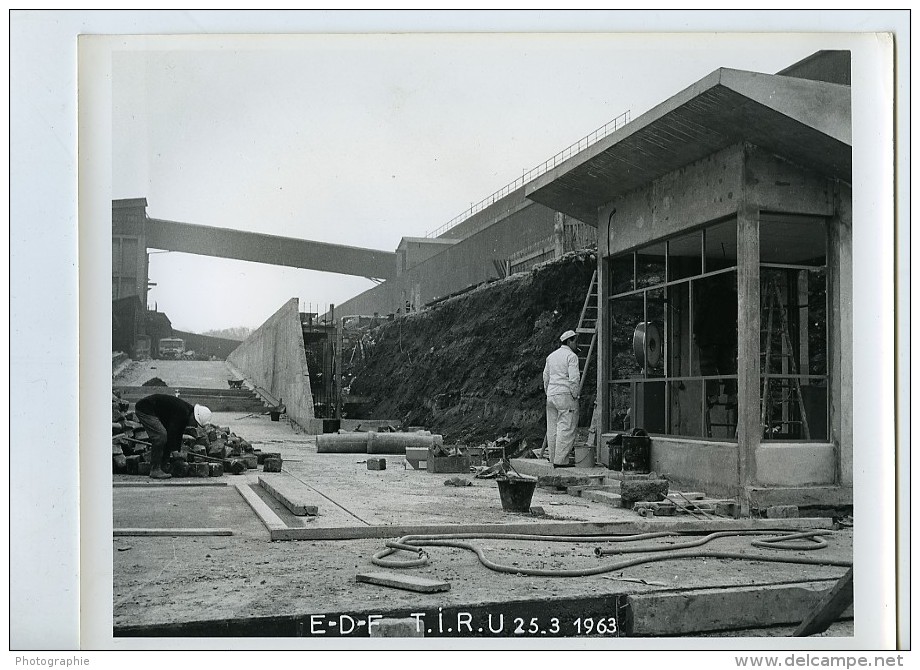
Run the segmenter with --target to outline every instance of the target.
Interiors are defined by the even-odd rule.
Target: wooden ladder
[[[576,329],[579,354],[578,352],[580,374],[579,395],[581,394],[588,366],[595,352],[597,344],[597,323],[599,316],[598,293],[598,273],[596,268],[593,273],[589,287]],[[588,348],[585,354],[580,354],[590,336]]]
[[[766,282],[764,298],[764,308],[767,312],[766,343],[763,372],[763,388],[761,400],[761,422],[764,433],[768,438],[773,425],[801,423],[804,439],[811,439],[801,388],[801,380],[798,376],[798,369],[793,352],[793,348],[789,334],[789,326],[786,308],[783,304],[776,278],[773,277]],[[779,405],[786,405],[791,401],[794,394],[802,420],[796,421],[784,418],[778,422],[770,417],[774,401],[770,386],[770,366],[772,353],[772,344],[774,324],[774,311],[779,313],[779,329],[782,347],[785,353],[774,354],[780,358],[788,358],[788,365],[793,381],[793,385],[789,396],[779,398]]]

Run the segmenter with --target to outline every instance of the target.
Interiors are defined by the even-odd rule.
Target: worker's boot
[[[150,478],[159,479],[168,479],[172,477],[172,475],[163,471],[161,468],[151,469],[150,475],[149,473]]]

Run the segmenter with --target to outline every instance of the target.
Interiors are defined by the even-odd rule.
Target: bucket
[[[584,468],[593,468],[595,465],[595,450],[594,446],[574,446],[574,463],[575,467]]]
[[[498,479],[497,482],[503,510],[510,512],[529,512],[534,491],[537,483],[535,479]]]
[[[280,418],[281,412],[277,411],[270,411],[270,417],[271,421],[277,422]]]

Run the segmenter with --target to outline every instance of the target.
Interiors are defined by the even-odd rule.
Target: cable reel
[[[649,321],[639,323],[634,331],[633,340],[633,352],[638,365],[642,367],[655,368],[661,360],[663,351],[663,344],[660,330],[655,323]]]

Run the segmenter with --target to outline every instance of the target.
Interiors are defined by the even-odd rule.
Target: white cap
[[[198,424],[203,427],[209,423],[211,416],[211,412],[208,407],[197,404],[194,407],[194,416]]]
[[[566,330],[560,337],[560,339],[563,343],[572,338],[577,337],[577,334],[572,330]]]

